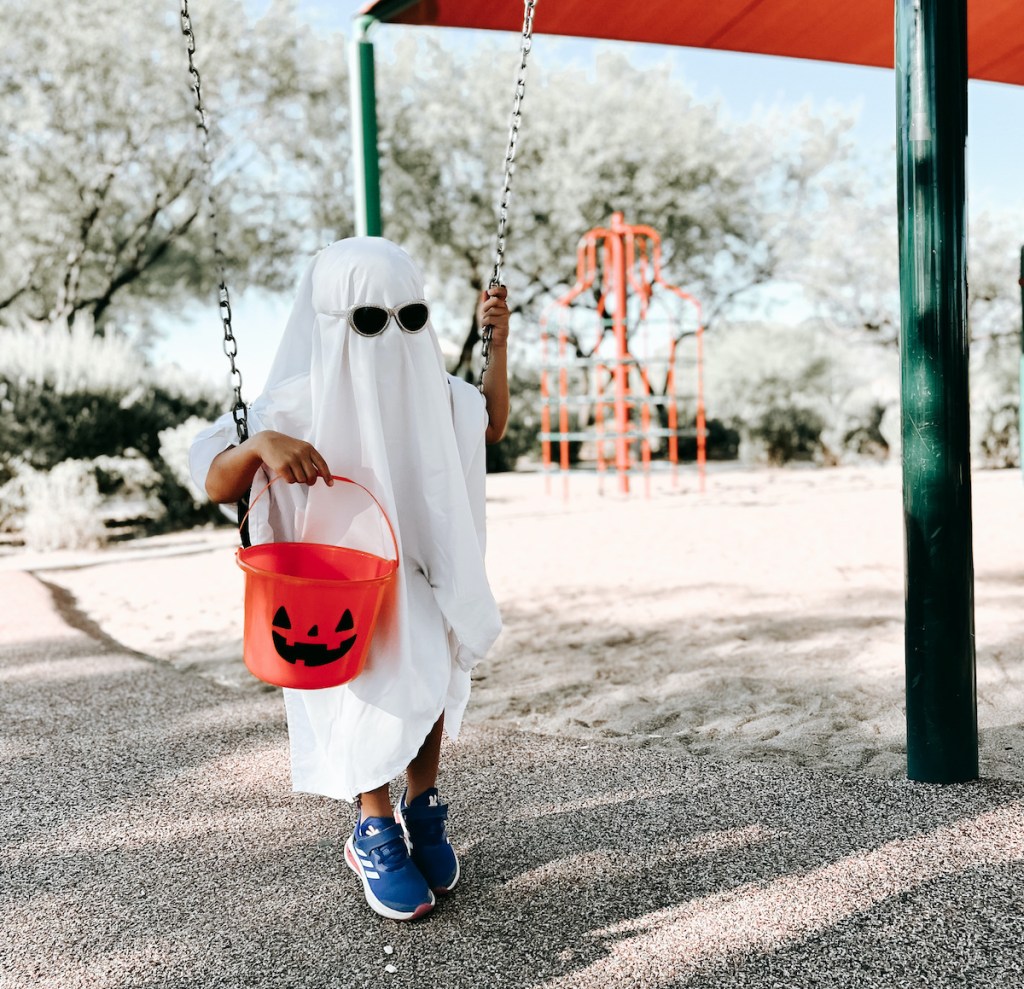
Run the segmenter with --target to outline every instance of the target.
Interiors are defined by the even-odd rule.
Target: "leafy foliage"
[[[705,307],[712,450],[727,454],[741,437],[744,453],[757,459],[881,457],[893,450],[899,303],[892,181],[854,156],[844,113],[797,107],[738,124],[695,98],[667,67],[641,70],[619,55],[603,56],[592,70],[548,64],[541,45],[534,54],[511,211],[506,275],[516,312],[512,415],[506,440],[488,452],[490,469],[506,469],[538,449],[534,326],[541,310],[573,277],[577,236],[618,210],[664,234],[667,277],[700,297]],[[182,422],[213,416],[224,402],[191,382],[150,367],[124,334],[193,298],[209,298],[215,282],[184,46],[173,7],[155,17],[150,0],[127,0],[117,8],[116,29],[85,0],[35,6],[0,0],[6,31],[1,64],[0,229],[17,234],[0,239],[0,483],[54,471],[55,499],[110,500],[135,484],[138,505],[158,490],[169,526],[204,517],[181,474]],[[343,40],[302,23],[294,0],[273,0],[260,17],[242,0],[224,0],[195,10],[199,62],[213,133],[215,193],[232,288],[290,289],[296,259],[351,231],[350,132]],[[511,81],[493,66],[511,63],[506,40],[457,53],[426,33],[402,36],[378,74],[384,209],[387,235],[403,242],[425,267],[432,297],[460,323],[462,374],[470,371],[477,293],[489,280]],[[1018,461],[1016,257],[1020,217],[971,217],[970,309],[975,456],[984,464]],[[798,327],[746,326],[745,301],[772,287],[807,299],[817,322]],[[140,462],[156,471],[145,484],[126,481]]]
[[[1019,431],[1020,381],[1020,347],[1015,336],[1005,335],[985,342],[983,346],[976,346],[972,359],[971,379],[972,435],[972,454],[974,463],[982,466],[1002,468],[1019,466],[1021,462],[1021,443]]]
[[[617,55],[600,58],[594,77],[579,69],[550,69],[540,61],[532,70],[509,222],[506,276],[513,303],[535,322],[541,305],[565,289],[574,272],[577,238],[587,229],[607,222],[613,210],[623,210],[630,222],[652,222],[664,236],[667,277],[703,298],[707,325],[713,324],[745,291],[791,275],[797,248],[828,205],[820,180],[846,155],[846,121],[817,118],[804,108],[737,126],[726,121],[714,106],[698,103],[666,68],[644,71]],[[432,38],[408,38],[398,47],[394,63],[381,70],[380,86],[385,227],[425,263],[432,281],[463,301],[468,327],[462,367],[477,334],[469,318],[477,293],[489,280],[509,99],[507,80],[492,67],[502,56],[488,46],[458,63]]]
[[[204,183],[185,50],[173,7],[156,17],[149,0],[130,0],[118,5],[115,25],[86,0],[36,5],[0,0],[5,25],[4,58],[0,63],[0,124],[6,137],[0,149],[0,228],[20,235],[0,241],[0,316],[7,324],[28,319],[50,322],[89,313],[101,333],[112,323],[146,325],[155,309],[210,292],[216,279],[203,203]],[[349,154],[343,59],[335,58],[332,45],[298,24],[292,2],[273,2],[265,15],[253,21],[241,0],[203,5],[194,19],[205,98],[210,109],[221,239],[234,286],[257,285],[274,289],[289,286],[295,254],[310,252],[322,241],[318,225],[330,211],[334,237],[349,231],[348,199],[322,179],[343,172]]]
[[[899,370],[892,351],[851,344],[815,322],[796,327],[753,325],[725,327],[708,352],[708,405],[715,415],[740,434],[740,458],[779,465],[797,459],[827,464],[858,457],[885,459],[889,450],[878,425],[885,408],[896,403]]]
[[[102,501],[94,471],[89,461],[67,460],[47,472],[25,468],[0,488],[0,521],[6,529],[19,532],[28,548],[44,552],[59,549],[91,549],[102,545],[106,536],[105,522],[102,516]]]
[[[42,471],[70,458],[89,459],[103,455],[120,455],[132,448],[149,460],[159,457],[160,431],[194,414],[213,416],[220,404],[218,396],[175,373],[160,372],[148,366],[129,340],[119,336],[95,337],[85,321],[70,329],[65,324],[20,330],[0,328],[3,356],[0,360],[0,472],[17,458]]]
[[[56,537],[44,535],[45,531],[63,532],[64,524],[46,513],[66,508],[71,519],[79,515],[70,502],[77,500],[107,523],[135,522],[149,529],[190,524],[211,518],[210,506],[198,506],[161,455],[168,428],[197,415],[212,417],[220,403],[218,397],[177,373],[149,368],[127,339],[118,336],[96,337],[84,320],[69,330],[66,324],[22,330],[0,329],[0,517],[8,528],[22,531],[26,539],[49,546]],[[85,545],[93,545],[97,538],[88,527]]]

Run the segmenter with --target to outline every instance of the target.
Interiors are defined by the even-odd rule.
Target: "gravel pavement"
[[[425,920],[403,926],[371,915],[341,854],[352,816],[348,806],[289,791],[284,709],[274,690],[239,692],[128,651],[73,616],[31,575],[0,575],[0,765],[2,772],[0,903],[0,985],[3,989],[360,987],[626,987],[1024,987],[1024,784],[990,780],[945,788],[765,764],[719,763],[660,748],[566,739],[477,725],[445,751],[443,785],[453,808],[451,835],[464,863],[461,886]]]

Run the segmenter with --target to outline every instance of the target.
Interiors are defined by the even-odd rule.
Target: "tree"
[[[895,181],[885,173],[882,162],[853,160],[839,168],[827,187],[831,209],[816,217],[816,225],[789,264],[817,315],[833,328],[895,347],[899,341],[900,299],[897,214]],[[1017,261],[1020,243],[1024,238],[1024,216],[986,212],[970,216],[968,226],[968,278],[967,313],[971,342],[984,350],[989,342],[1015,336],[1019,331],[1019,297],[1017,289]]]
[[[895,179],[885,173],[882,162],[857,158],[848,162],[833,176],[828,188],[829,210],[818,216],[804,243],[792,245],[799,253],[790,261],[795,278],[818,317],[836,331],[869,339],[886,346],[895,347],[899,339],[900,299]]]
[[[738,126],[723,119],[717,107],[701,104],[664,67],[642,71],[617,54],[600,57],[593,75],[579,69],[550,70],[542,64],[531,67],[509,224],[506,275],[516,307],[535,319],[540,306],[566,288],[574,270],[577,237],[621,209],[632,222],[649,222],[664,234],[667,276],[704,300],[707,321],[713,322],[745,292],[793,274],[796,249],[817,215],[829,206],[820,181],[847,153],[846,120],[824,121],[804,108]],[[393,64],[382,67],[377,84],[381,109],[385,220],[389,233],[410,245],[435,280],[463,293],[466,317],[490,274],[510,93],[509,80],[493,66],[511,62],[507,51],[486,47],[458,63],[436,40],[407,38],[397,45]],[[461,365],[464,370],[477,332],[469,317]]]
[[[145,323],[153,312],[208,293],[215,280],[184,43],[174,10],[155,20],[149,0],[127,0],[112,11],[83,0],[36,5],[0,0],[5,26],[5,57],[0,69],[0,123],[7,138],[0,150],[5,181],[0,189],[0,228],[18,233],[0,242],[0,322],[69,320],[88,312],[100,333],[111,321]],[[193,17],[204,96],[209,105],[221,236],[232,288],[255,284],[274,289],[290,285],[294,259],[323,243],[322,223],[331,222],[333,237],[349,232],[348,196],[328,196],[349,158],[342,41],[319,38],[297,21],[292,2],[274,2],[265,16],[253,21],[241,0],[203,4]]]
[[[1024,234],[1024,215],[983,213],[971,218],[968,261],[968,313],[971,338],[971,373],[972,443],[975,462],[994,467],[1014,467],[1021,463],[1021,438],[1019,434],[1020,378],[1020,336],[1019,253]]]
[[[1008,213],[995,214],[987,211],[970,217],[969,230],[968,276],[969,280],[968,313],[972,344],[983,346],[990,341],[1008,341],[1015,347],[1020,334],[1019,253],[1024,236],[1024,215]]]

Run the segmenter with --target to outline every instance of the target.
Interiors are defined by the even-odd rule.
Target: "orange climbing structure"
[[[590,230],[579,241],[576,284],[542,316],[541,433],[543,467],[549,492],[553,475],[562,476],[564,497],[568,497],[570,472],[580,467],[590,452],[601,485],[610,469],[615,472],[619,492],[629,493],[631,476],[639,474],[649,495],[653,460],[660,459],[670,467],[673,484],[678,483],[679,438],[695,437],[698,487],[705,488],[706,429],[703,387],[703,325],[700,303],[695,297],[663,279],[660,235],[650,226],[626,224],[622,213],[614,213],[609,226]]]

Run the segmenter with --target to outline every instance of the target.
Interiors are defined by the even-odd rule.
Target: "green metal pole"
[[[380,236],[382,231],[380,203],[380,187],[373,43],[367,37],[370,28],[378,21],[372,16],[358,16],[354,23],[354,35],[351,48],[350,79],[356,231],[358,235]]]
[[[1019,284],[1020,288],[1022,321],[1021,330],[1021,351],[1019,381],[1020,381],[1019,424],[1018,444],[1019,448],[1019,461],[1022,472],[1024,472],[1024,246],[1021,247],[1020,262]]]
[[[967,0],[896,0],[896,57],[901,318],[901,382],[904,504],[908,777],[913,780],[938,783],[962,782],[978,777],[968,385],[968,339],[966,315],[965,152],[967,125]]]

